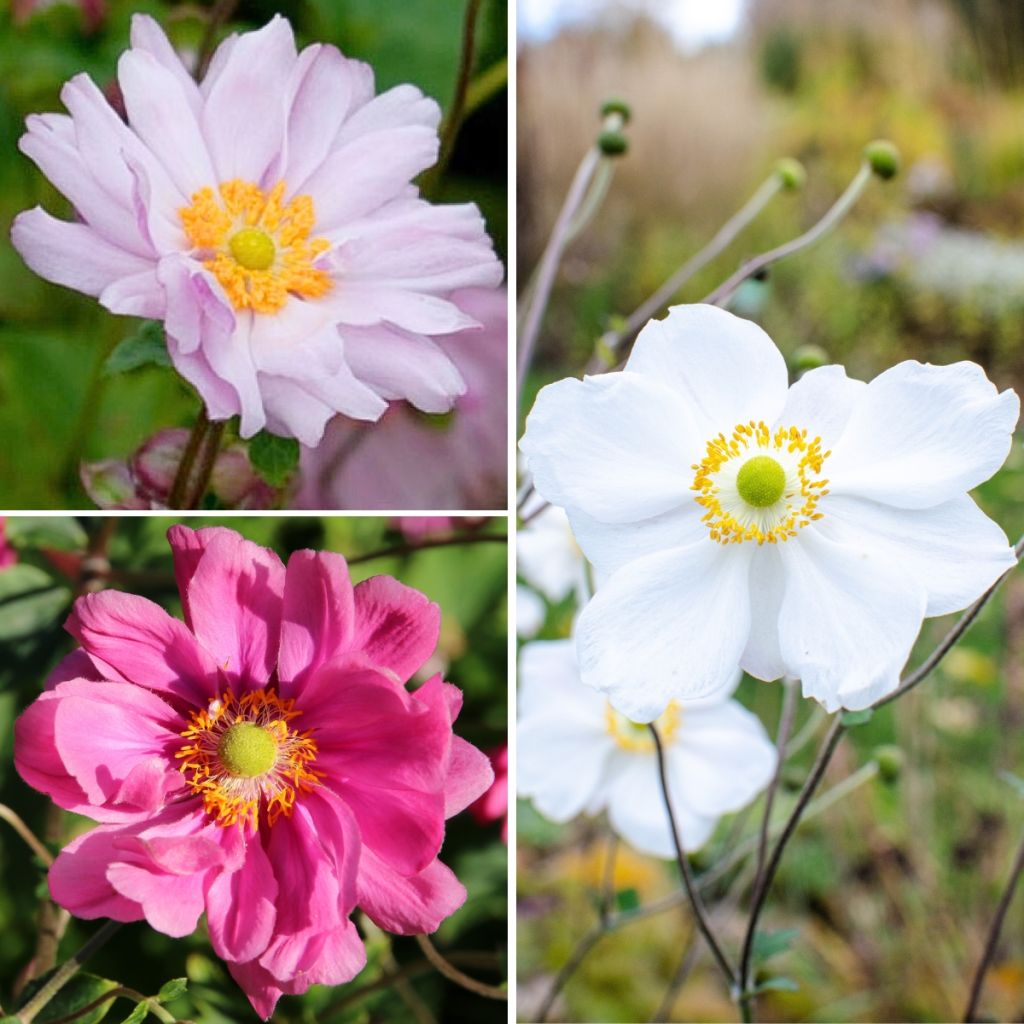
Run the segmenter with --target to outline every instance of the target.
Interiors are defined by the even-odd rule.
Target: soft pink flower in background
[[[6,517],[0,517],[0,569],[9,567],[18,561],[18,555],[16,549],[8,543],[6,536]]]
[[[500,820],[502,824],[502,839],[507,844],[508,836],[508,744],[504,745],[488,752],[494,772],[494,781],[491,786],[478,800],[473,803],[470,809],[477,821],[485,824],[491,822]]]
[[[487,517],[429,516],[402,516],[395,519],[392,523],[409,543],[416,544],[433,538],[448,536],[460,530],[472,531],[483,525],[487,521]]]
[[[332,508],[378,509],[417,508],[500,509],[507,504],[507,298],[505,290],[474,289],[455,294],[452,299],[484,325],[483,333],[461,332],[434,339],[457,366],[468,388],[447,417],[427,418],[405,403],[394,403],[381,420],[371,427],[340,416],[329,425],[323,442],[316,450],[303,452],[301,486],[294,507],[311,509]]]
[[[106,5],[105,0],[75,0],[75,5],[81,9],[86,31],[92,32],[98,29],[106,15]],[[11,9],[15,22],[23,22],[35,12],[55,5],[60,0],[12,0]]]
[[[202,84],[197,86],[154,19],[138,14],[132,21],[131,48],[119,59],[118,80],[128,118],[123,122],[88,75],[77,75],[60,94],[69,113],[32,116],[19,146],[75,207],[79,220],[68,224],[36,208],[16,217],[11,239],[29,266],[46,279],[97,297],[111,312],[164,320],[173,365],[199,392],[213,420],[239,415],[242,438],[266,428],[316,446],[329,419],[339,411],[358,420],[377,420],[393,400],[406,400],[428,413],[446,413],[466,384],[439,337],[460,331],[468,348],[480,342],[479,321],[451,296],[458,288],[498,286],[503,274],[475,205],[434,206],[421,199],[411,180],[437,160],[439,107],[410,84],[375,96],[372,70],[328,45],[313,44],[298,54],[289,22],[278,16],[258,31],[231,36],[217,49]]]
[[[274,553],[221,528],[198,530],[175,525],[169,533],[185,618],[184,624],[142,597],[110,590],[80,598],[66,626],[82,645],[54,670],[45,691],[15,725],[15,764],[23,779],[65,808],[101,823],[67,845],[49,871],[53,899],[80,918],[144,919],[169,936],[187,936],[205,910],[211,942],[262,1017],[268,1019],[280,995],[350,980],[365,964],[365,951],[349,916],[357,905],[382,928],[404,933],[432,931],[465,900],[465,890],[438,858],[446,818],[470,805],[494,778],[486,756],[451,732],[462,694],[436,676],[411,694],[404,685],[435,649],[440,611],[422,595],[383,575],[352,586],[343,557],[331,553],[295,552],[285,567]]]

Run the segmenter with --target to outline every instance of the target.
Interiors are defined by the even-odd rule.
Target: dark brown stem
[[[966,1009],[963,1018],[965,1024],[970,1024],[974,1021],[985,977],[991,965],[1004,921],[1014,897],[1016,888],[1024,872],[1024,837],[1022,837],[1011,872],[1000,898],[988,935],[985,947],[974,976]]]
[[[413,554],[419,550],[468,544],[496,542],[507,543],[508,538],[505,534],[473,533],[474,534],[456,535],[427,539],[413,543],[405,543],[396,545],[353,557],[347,560],[350,566],[373,560],[379,558]]]
[[[207,72],[217,45],[217,37],[219,30],[233,15],[240,0],[217,0],[210,13],[199,48],[195,74],[196,80],[201,82]]]
[[[457,968],[444,957],[435,947],[427,935],[417,934],[415,938],[423,953],[437,971],[452,982],[469,991],[484,998],[502,1001],[508,1001],[508,992],[506,988],[485,984],[469,976]]]
[[[648,727],[654,741],[658,765],[659,779],[662,796],[668,818],[677,861],[687,895],[698,929],[708,945],[718,965],[728,982],[731,990],[736,987],[737,975],[717,940],[710,926],[702,900],[694,881],[688,859],[685,853],[669,791],[663,745],[655,724],[651,722]]]
[[[210,421],[203,406],[192,429],[169,495],[168,509],[185,510],[197,508],[207,488],[219,450],[226,421]]]

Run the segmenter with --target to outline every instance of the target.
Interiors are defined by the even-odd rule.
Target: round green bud
[[[615,130],[605,130],[600,133],[597,140],[597,144],[601,151],[606,156],[620,156],[624,154],[628,151],[628,141],[626,137],[622,132]]]
[[[800,373],[826,365],[830,364],[830,358],[828,352],[820,346],[815,344],[804,344],[797,347],[792,354],[791,363],[793,370]]]
[[[256,724],[245,722],[239,722],[228,728],[221,738],[218,747],[218,754],[222,763],[232,776],[247,778],[253,778],[263,775],[273,767],[277,756],[277,742],[271,733]]]
[[[864,150],[864,158],[869,164],[873,172],[883,180],[888,180],[896,176],[900,169],[901,161],[899,150],[894,144],[886,140],[875,140],[867,145]]]
[[[609,98],[601,105],[601,115],[603,119],[613,114],[617,114],[621,116],[624,124],[631,120],[631,108],[625,101],[618,98]]]
[[[740,469],[736,479],[736,486],[740,497],[748,505],[755,508],[767,508],[776,503],[782,496],[785,490],[786,482],[786,472],[777,460],[769,456],[761,455],[749,459]]]
[[[887,783],[894,783],[900,776],[905,758],[903,751],[896,745],[883,745],[876,748],[873,754],[874,759],[878,765],[880,778]]]
[[[784,189],[795,191],[803,187],[806,181],[806,171],[802,163],[794,158],[787,157],[778,160],[775,166],[775,172],[781,182]]]

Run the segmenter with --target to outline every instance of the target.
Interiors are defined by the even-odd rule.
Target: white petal
[[[663,858],[675,858],[675,849],[669,820],[660,786],[656,755],[617,751],[615,759],[609,764],[608,806],[610,823],[617,833],[639,851]],[[685,850],[692,851],[703,845],[711,835],[717,819],[697,814],[676,789],[670,776],[669,792],[681,840]]]
[[[760,680],[771,681],[782,677],[786,670],[779,643],[779,620],[784,584],[783,566],[777,545],[765,544],[754,549],[750,577],[751,609],[751,622],[750,635],[740,663],[744,671]]]
[[[589,722],[596,732],[606,733],[605,716],[606,702],[604,697],[582,683],[577,662],[575,644],[571,638],[553,641],[537,641],[525,644],[521,650],[518,692],[518,705],[521,716],[550,714],[555,717],[564,715]]]
[[[690,546],[662,552],[630,563],[610,577],[583,611],[577,629],[579,657],[583,682],[606,693],[614,706],[633,721],[648,722],[659,716],[671,700],[704,697],[731,684],[750,631],[749,565],[751,544],[721,545],[707,539]]]
[[[836,444],[844,429],[858,400],[865,394],[867,386],[864,382],[847,377],[842,366],[824,366],[807,371],[789,390],[785,405],[778,421],[779,426],[794,426],[807,430],[810,437],[821,437],[825,450]]]
[[[520,446],[527,458],[537,491],[555,505],[575,507],[604,522],[629,522],[659,514],[691,500],[692,466],[700,444],[682,404],[661,383],[626,372],[595,377],[563,379],[542,389],[529,416]]]
[[[585,567],[582,553],[575,541],[565,511],[550,504],[524,527],[518,530],[516,538],[517,565],[520,575],[553,602],[561,601],[575,591],[580,592],[585,582]],[[524,514],[529,514],[530,505],[524,508]]]
[[[1019,412],[1019,400],[1013,391],[998,392],[979,366],[968,361],[940,367],[906,360],[870,381],[824,467],[833,494],[849,494],[881,501],[904,508],[926,508],[964,493],[992,476],[1006,458]]]
[[[681,798],[699,814],[715,817],[738,810],[753,799],[767,786],[775,770],[776,750],[760,720],[736,701],[729,701],[718,706],[692,710],[684,708],[678,734],[668,753],[673,787],[678,789]]]
[[[875,546],[868,548],[835,543],[809,527],[780,547],[786,578],[779,623],[781,651],[789,674],[801,678],[804,695],[818,700],[830,712],[842,707],[858,711],[894,690],[922,623],[926,606],[926,591],[889,562],[883,550]]]
[[[536,635],[543,625],[546,617],[546,607],[542,598],[524,584],[517,584],[516,590],[515,609],[516,632],[518,637],[528,639]]]
[[[1005,572],[1017,563],[1004,531],[978,507],[970,496],[964,495],[928,509],[914,510],[900,509],[859,498],[835,495],[829,497],[826,517],[817,525],[823,535],[839,542],[877,548],[888,562],[928,593],[926,616],[937,616],[964,609],[980,596]]]
[[[772,340],[758,325],[713,306],[696,304],[671,307],[663,320],[651,320],[640,333],[625,368],[629,371],[639,373],[670,387],[694,413],[705,441],[721,432],[729,434],[736,425],[753,419],[774,423],[785,402],[788,377],[784,359]]]

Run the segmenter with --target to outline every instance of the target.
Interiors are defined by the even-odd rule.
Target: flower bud
[[[597,145],[605,156],[614,157],[624,155],[628,150],[628,141],[626,137],[621,131],[613,130],[605,130],[600,133],[597,140]]]
[[[80,478],[85,491],[99,509],[117,509],[140,510],[151,508],[149,502],[138,494],[136,483],[128,463],[123,460],[110,459],[93,462],[81,462],[79,470]]]
[[[806,181],[806,171],[802,163],[794,158],[787,157],[778,160],[775,166],[775,172],[785,190],[795,191],[801,189]]]
[[[901,160],[899,151],[895,145],[887,140],[875,140],[867,145],[864,150],[864,158],[868,163],[875,174],[884,181],[892,178],[899,172]]]
[[[621,116],[623,124],[627,124],[631,119],[631,108],[626,102],[618,98],[610,98],[601,105],[601,117],[606,118],[613,114],[617,114]]]
[[[896,745],[883,745],[876,748],[873,754],[873,758],[878,765],[880,778],[887,783],[893,783],[899,779],[905,758],[903,751]]]
[[[830,358],[826,350],[817,344],[804,344],[797,347],[794,351],[791,358],[792,369],[797,373],[801,373],[829,364]]]

